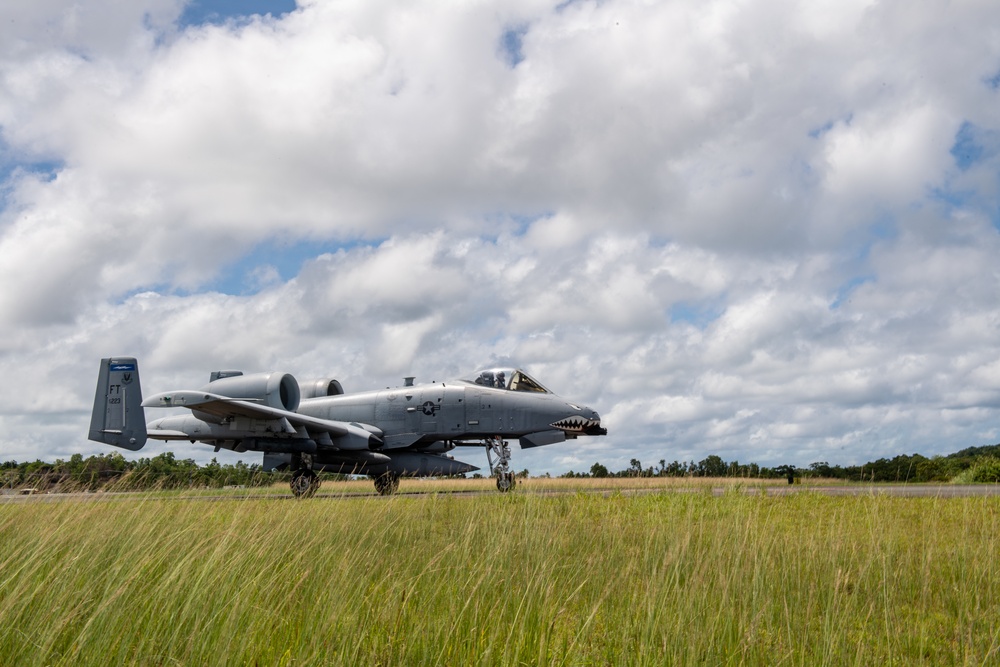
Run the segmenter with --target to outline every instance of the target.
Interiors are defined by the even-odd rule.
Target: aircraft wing
[[[383,431],[371,425],[321,419],[243,399],[235,399],[202,391],[176,391],[154,395],[141,402],[142,407],[182,407],[224,419],[241,417],[245,418],[278,422],[283,432],[294,436],[301,428],[313,435],[326,433],[333,439],[351,441],[356,445],[347,448],[368,448],[372,445],[378,446],[382,444]]]

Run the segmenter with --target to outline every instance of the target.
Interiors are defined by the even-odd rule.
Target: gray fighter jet
[[[313,496],[320,485],[316,471],[369,475],[381,495],[395,492],[401,477],[454,475],[479,470],[448,455],[457,446],[483,446],[499,491],[509,491],[515,485],[507,439],[517,438],[522,448],[558,443],[584,435],[607,435],[596,411],[560,398],[519,368],[492,368],[455,381],[416,385],[407,377],[403,387],[347,394],[337,380],[329,378],[299,384],[291,374],[277,372],[246,374],[236,370],[211,372],[210,382],[199,389],[167,392],[142,399],[137,359],[129,357],[102,358],[88,438],[137,452],[148,439],[198,441],[220,449],[262,452],[265,471],[292,469],[291,488],[296,497]],[[144,408],[187,408],[191,413],[160,418],[146,424]]]

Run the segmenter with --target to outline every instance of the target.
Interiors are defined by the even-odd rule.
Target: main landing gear
[[[514,473],[510,470],[509,465],[511,454],[509,446],[499,435],[485,439],[486,450],[491,473],[495,477],[498,490],[502,492],[510,492],[516,484]],[[497,457],[494,463],[494,456]]]
[[[292,463],[293,471],[290,485],[293,495],[297,498],[306,498],[314,496],[318,490],[320,485],[320,480],[316,473],[312,468],[312,455],[308,454],[303,454],[299,455],[294,455]]]
[[[379,494],[384,496],[393,494],[398,490],[399,484],[399,475],[388,472],[381,475],[372,476],[376,490]]]

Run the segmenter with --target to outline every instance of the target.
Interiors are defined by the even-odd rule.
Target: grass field
[[[106,503],[89,498],[0,504],[0,665],[136,664],[141,665],[488,664],[997,664],[1000,657],[1000,498],[828,497],[809,493],[771,497],[733,491],[714,498],[706,487],[681,494],[672,487],[641,495],[576,493],[458,496],[445,493],[387,498],[350,495],[298,501],[262,496],[205,501],[152,494],[129,495]]]

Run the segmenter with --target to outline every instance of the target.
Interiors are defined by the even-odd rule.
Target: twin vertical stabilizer
[[[144,411],[141,405],[142,399],[137,360],[129,357],[102,358],[96,390],[91,423],[89,433],[89,439],[134,451],[141,450],[147,439]]]

